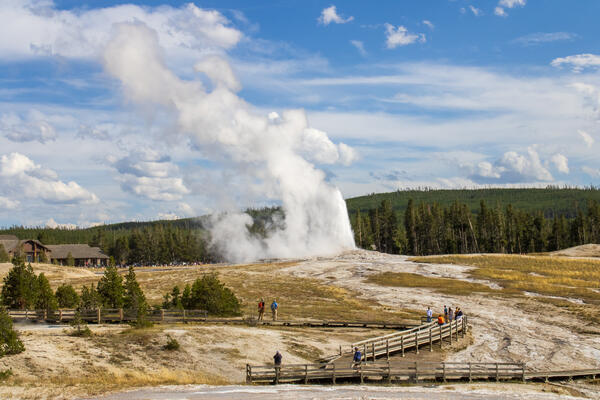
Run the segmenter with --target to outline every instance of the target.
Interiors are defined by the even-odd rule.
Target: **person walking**
[[[272,315],[272,320],[275,321],[277,320],[277,316],[278,304],[276,301],[276,299],[274,299],[270,307],[271,307]]]
[[[362,360],[362,355],[358,347],[355,347],[354,350],[354,354],[353,359],[352,368],[354,368],[357,366],[359,366]]]
[[[426,313],[427,317],[427,321],[429,324],[432,320],[433,313],[430,307],[429,306]]]
[[[274,361],[274,365],[277,367],[281,366],[282,360],[282,354],[278,351],[277,350],[275,354],[273,357]]]
[[[261,298],[258,304],[258,321],[263,321],[264,318],[265,306],[264,300]]]

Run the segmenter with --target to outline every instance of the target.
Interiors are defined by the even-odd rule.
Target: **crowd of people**
[[[447,307],[449,306],[444,305],[444,314],[438,314],[437,321],[439,326],[459,319],[464,315],[462,310],[457,306],[453,311],[452,307]],[[428,323],[433,321],[433,312],[430,306],[426,312],[427,321]]]

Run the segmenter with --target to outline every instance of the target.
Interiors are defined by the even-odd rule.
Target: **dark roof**
[[[63,245],[47,245],[46,247],[51,251],[50,258],[53,259],[64,259],[68,258],[68,254],[71,253],[71,256],[76,259],[96,258],[99,259],[108,259],[109,257],[102,253],[99,247],[91,247],[86,244],[65,244]]]
[[[20,241],[19,240],[17,236],[11,235],[0,235],[0,242],[4,247],[5,251],[9,252],[16,248]]]

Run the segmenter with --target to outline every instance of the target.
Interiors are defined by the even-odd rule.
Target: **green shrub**
[[[200,309],[205,310],[212,315],[224,316],[241,315],[241,305],[234,293],[220,282],[216,274],[212,273],[197,279],[193,284],[191,288],[191,292],[188,309]]]
[[[0,382],[1,382],[7,379],[14,374],[13,373],[13,372],[11,368],[4,370],[0,371]]]
[[[64,285],[59,286],[56,291],[55,296],[58,302],[58,306],[61,308],[74,308],[78,307],[80,302],[80,298],[74,288],[70,285],[62,284]]]
[[[81,317],[81,316],[78,310],[75,314],[74,319],[70,323],[71,327],[73,328],[71,332],[69,332],[69,336],[82,337],[88,337],[92,336],[92,332],[89,328],[87,324]]]
[[[20,341],[16,332],[13,328],[12,320],[5,308],[0,306],[0,358],[6,355],[17,354],[22,352],[26,349],[21,341]]]
[[[167,342],[163,347],[164,350],[173,351],[179,350],[180,349],[180,345],[178,341],[174,338],[172,338],[169,334],[167,337]]]

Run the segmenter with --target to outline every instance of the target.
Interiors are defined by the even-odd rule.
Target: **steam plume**
[[[105,49],[104,56],[105,70],[121,81],[126,96],[135,104],[159,106],[174,113],[180,132],[189,136],[197,147],[212,155],[215,160],[259,182],[263,194],[269,198],[281,200],[285,218],[284,226],[263,240],[250,236],[246,228],[253,221],[248,214],[229,213],[215,219],[211,230],[213,242],[230,261],[238,262],[262,258],[286,258],[335,253],[355,246],[344,201],[338,189],[326,182],[324,173],[312,163],[350,163],[355,157],[354,150],[342,143],[336,145],[321,131],[310,127],[303,110],[288,110],[279,115],[272,113],[267,117],[254,112],[249,104],[236,95],[240,85],[227,61],[214,55],[200,61],[194,68],[208,77],[213,85],[210,91],[199,81],[183,81],[167,68],[162,57],[155,32],[142,24],[122,24],[115,27],[115,34]]]

